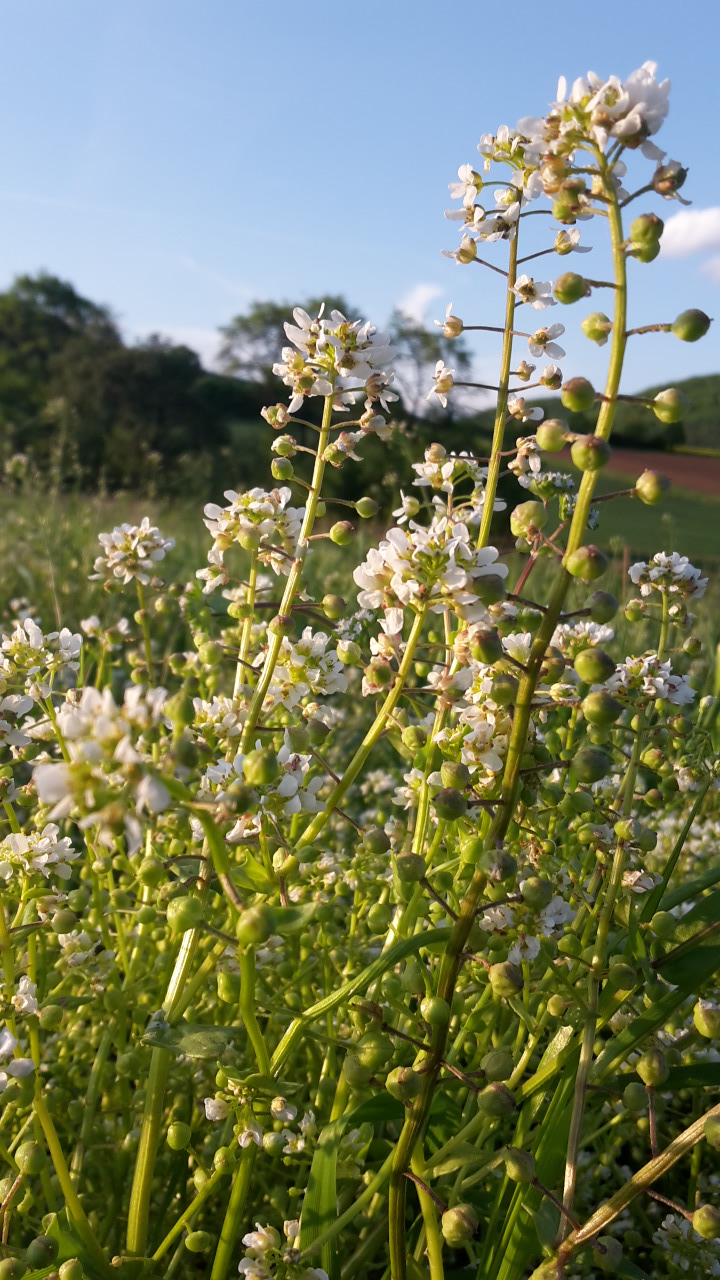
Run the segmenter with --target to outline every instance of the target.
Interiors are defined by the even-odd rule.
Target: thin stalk
[[[259,1072],[264,1075],[270,1074],[270,1062],[266,1044],[256,1017],[254,1004],[256,972],[255,957],[255,947],[247,946],[239,951],[240,985],[239,1013],[254,1052]]]
[[[136,586],[139,605],[140,623],[143,636],[144,649],[147,672],[147,685],[152,686],[154,682],[154,671],[150,628],[148,619],[143,585],[136,579]]]
[[[258,1148],[252,1142],[249,1147],[244,1148],[234,1175],[230,1197],[212,1267],[210,1280],[225,1280],[229,1269],[236,1261],[234,1254],[237,1238],[244,1221],[245,1204],[250,1186],[255,1158]]]
[[[111,1276],[113,1273],[91,1227],[73,1184],[51,1116],[41,1095],[37,1093],[33,1102],[33,1108],[42,1128],[62,1193],[65,1199],[68,1214],[84,1244],[92,1256],[94,1262],[102,1275]]]
[[[511,243],[507,276],[508,284],[504,332],[496,410],[491,451],[491,456],[485,488],[485,500],[477,546],[484,547],[488,542],[501,464],[512,362],[513,326],[517,297],[513,290],[516,281],[518,253],[518,234]]]

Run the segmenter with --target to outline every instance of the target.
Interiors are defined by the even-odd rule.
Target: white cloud
[[[432,301],[443,295],[445,291],[443,287],[429,283],[418,283],[410,289],[408,293],[398,302],[398,309],[409,319],[420,324],[425,323],[425,317],[427,309]]]
[[[705,262],[702,267],[703,274],[705,274],[716,283],[720,285],[720,255],[714,255]]]
[[[662,254],[666,257],[683,258],[699,251],[720,249],[720,206],[715,206],[705,209],[682,210],[671,217],[665,224],[661,242]]]

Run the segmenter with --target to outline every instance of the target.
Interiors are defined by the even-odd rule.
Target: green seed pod
[[[639,820],[632,818],[618,820],[614,825],[614,834],[620,839],[626,842],[635,842],[639,835],[641,828]]]
[[[622,957],[612,957],[607,980],[611,988],[617,991],[629,991],[633,989],[636,984],[637,978],[636,974],[632,967],[623,961]]]
[[[481,602],[486,605],[491,605],[505,599],[507,593],[504,578],[497,574],[483,574],[475,580],[473,587],[474,593]]]
[[[190,1125],[184,1122],[179,1121],[175,1121],[168,1127],[166,1138],[167,1143],[171,1150],[180,1151],[186,1148],[189,1144],[191,1139],[192,1133]]]
[[[221,970],[217,974],[217,989],[218,999],[223,1003],[230,1005],[237,1005],[239,1001],[241,988],[240,975],[237,973]]]
[[[366,917],[367,925],[370,933],[377,936],[386,933],[392,921],[393,911],[392,907],[388,904],[375,903],[370,907]]]
[[[300,723],[292,726],[288,726],[286,730],[288,737],[290,746],[294,752],[303,753],[308,751],[310,746],[310,738],[308,730],[305,724]]]
[[[256,945],[261,945],[274,933],[276,926],[276,914],[268,904],[257,904],[245,909],[238,918],[235,928],[237,940],[241,946]]]
[[[183,933],[198,926],[203,919],[203,906],[201,901],[198,897],[191,895],[183,895],[178,897],[171,899],[167,906],[167,922],[170,929],[173,933]]]
[[[470,643],[470,655],[476,661],[487,665],[491,665],[501,659],[504,654],[501,639],[497,630],[490,628],[480,628],[472,633]]]
[[[581,705],[583,714],[587,722],[594,726],[606,727],[614,723],[620,718],[623,709],[621,704],[610,694],[604,691],[596,691],[588,694],[583,700]]]
[[[466,789],[470,785],[471,777],[468,767],[461,762],[449,761],[442,762],[440,773],[443,784],[446,788],[450,788],[461,791]]]
[[[693,1011],[693,1019],[694,1025],[699,1034],[708,1039],[720,1039],[720,1008],[711,1002],[700,999],[695,1005]]]
[[[652,852],[655,848],[657,844],[657,832],[647,827],[641,826],[635,841],[642,852]]]
[[[714,1206],[707,1204],[702,1206],[692,1214],[692,1228],[704,1239],[715,1239],[720,1237],[720,1212]]]
[[[268,631],[273,635],[288,638],[294,634],[295,630],[295,623],[292,617],[289,615],[278,614],[273,617],[268,624]]]
[[[393,1043],[389,1037],[379,1032],[371,1031],[364,1034],[360,1039],[356,1047],[356,1056],[363,1066],[370,1069],[373,1074],[392,1060],[394,1049]]]
[[[167,700],[163,707],[163,714],[168,717],[175,728],[182,729],[187,727],[193,723],[194,715],[194,705],[193,700],[185,691],[179,691]]]
[[[562,274],[556,279],[553,290],[554,297],[560,304],[571,304],[590,294],[591,289],[584,277],[574,272],[567,272]]]
[[[48,1236],[42,1235],[32,1240],[26,1249],[25,1261],[32,1269],[40,1269],[51,1265],[57,1256],[59,1249],[59,1245],[57,1241]]]
[[[330,594],[326,594],[321,601],[321,606],[324,613],[328,619],[333,621],[342,618],[346,610],[346,603],[344,599],[338,595]]]
[[[424,858],[420,855],[408,852],[396,855],[395,866],[399,880],[404,884],[417,883],[422,879],[426,872],[426,864]]]
[[[636,482],[635,491],[637,495],[645,505],[655,505],[660,502],[671,486],[671,481],[660,472],[645,470]]]
[[[451,1012],[449,1004],[442,998],[436,995],[427,996],[421,1001],[420,1010],[423,1019],[432,1027],[447,1025],[450,1020]]]
[[[550,1016],[556,1018],[564,1017],[563,1016],[567,1007],[566,1001],[558,994],[553,994],[548,1000],[547,1005],[547,1009]]]
[[[689,404],[687,396],[676,388],[670,388],[659,393],[654,397],[651,407],[656,417],[664,424],[671,425],[681,421]]]
[[[362,1062],[356,1053],[348,1053],[344,1059],[343,1068],[343,1072],[348,1083],[352,1088],[356,1089],[361,1088],[369,1082],[373,1074],[372,1069]]]
[[[672,324],[671,329],[672,333],[681,340],[688,342],[694,342],[700,339],[707,333],[712,320],[703,311],[696,309],[689,309],[678,315]]]
[[[494,995],[501,997],[507,997],[517,995],[523,988],[524,982],[521,968],[508,960],[491,966],[489,970],[489,979]]]
[[[279,457],[272,460],[271,465],[271,473],[274,479],[283,482],[291,480],[294,476],[294,469],[292,463],[288,458]]]
[[[508,706],[515,703],[519,688],[519,683],[516,677],[506,673],[502,673],[493,678],[490,694],[491,698],[500,706]]]
[[[364,496],[355,502],[355,511],[361,518],[366,519],[372,518],[378,514],[379,508],[378,503],[368,496]]]
[[[572,765],[573,772],[580,783],[593,783],[606,776],[612,768],[612,757],[607,753],[599,748],[583,748],[574,758]]]
[[[615,673],[616,665],[612,657],[599,647],[588,647],[577,654],[573,664],[576,672],[581,680],[587,684],[595,684],[604,682]]]
[[[599,345],[604,345],[607,341],[609,335],[612,330],[613,323],[605,313],[599,311],[590,314],[581,322],[581,327],[586,337]]]
[[[609,593],[597,590],[586,600],[586,606],[589,610],[592,621],[602,624],[606,623],[616,616],[619,606],[619,602],[616,597]]]
[[[329,537],[336,545],[343,546],[349,545],[355,533],[355,529],[351,522],[347,521],[339,521],[332,526],[329,532]]]
[[[658,244],[664,228],[664,222],[655,213],[646,213],[635,218],[630,226],[630,237],[634,245],[638,245],[646,247]]]
[[[485,851],[485,843],[481,838],[472,836],[463,840],[460,845],[459,850],[461,861],[466,864],[475,865],[480,859]]]
[[[340,661],[343,665],[350,666],[358,666],[362,665],[363,657],[362,650],[357,642],[349,640],[343,640],[338,642],[337,649],[337,654]]]
[[[531,500],[519,504],[512,512],[510,518],[510,526],[512,534],[531,540],[536,532],[542,529],[547,521],[548,513],[543,503]]]
[[[51,929],[57,934],[66,934],[72,932],[77,926],[77,918],[73,912],[65,908],[61,908],[53,914],[51,921]]]
[[[478,1215],[471,1204],[462,1203],[448,1209],[442,1214],[441,1223],[441,1228],[444,1241],[452,1247],[458,1247],[471,1241],[477,1230],[479,1223]]]
[[[141,862],[137,872],[137,878],[140,883],[147,887],[156,887],[165,877],[165,869],[162,862],[158,859],[154,857],[145,857]]]
[[[516,1108],[515,1098],[509,1089],[502,1083],[490,1083],[477,1095],[477,1104],[479,1112],[488,1117],[501,1117],[511,1114]]]
[[[565,562],[565,566],[571,575],[585,581],[595,581],[605,572],[608,566],[608,559],[602,551],[591,543],[578,548],[569,555]]]
[[[652,917],[649,923],[649,927],[652,933],[657,937],[663,940],[668,940],[673,936],[676,930],[678,922],[675,916],[670,911],[658,911]]]
[[[568,429],[566,423],[559,419],[549,419],[539,424],[536,433],[537,444],[542,451],[551,453],[558,452],[565,446]]]
[[[382,854],[388,851],[391,846],[391,842],[385,831],[379,827],[372,827],[365,830],[362,841],[362,845],[366,852],[376,855]]]
[[[575,377],[564,383],[561,390],[561,402],[565,408],[574,413],[581,413],[590,409],[594,403],[596,394],[593,386],[587,379],[580,377]]]
[[[611,450],[609,444],[602,437],[592,434],[576,437],[571,447],[571,455],[574,465],[583,472],[595,472],[607,465],[611,456]]]
[[[15,1152],[15,1158],[19,1172],[29,1176],[38,1174],[47,1166],[47,1155],[43,1147],[37,1141],[29,1141],[20,1145]]]
[[[532,876],[523,882],[521,888],[522,897],[525,903],[534,910],[542,910],[549,902],[553,895],[554,889],[551,882],[539,876]]]
[[[421,1076],[410,1067],[399,1067],[392,1070],[388,1075],[385,1082],[385,1088],[392,1097],[404,1104],[408,1104],[422,1092],[423,1081]]]
[[[19,1280],[27,1274],[28,1267],[26,1262],[18,1257],[8,1257],[0,1261],[0,1280]]]
[[[212,1242],[212,1237],[207,1231],[201,1230],[194,1230],[187,1235],[184,1240],[185,1248],[194,1253],[199,1253],[203,1252],[209,1248]]]
[[[65,1261],[61,1265],[58,1272],[60,1280],[84,1280],[84,1271],[80,1262],[76,1257]]]
[[[504,1159],[506,1175],[513,1181],[522,1184],[530,1184],[535,1177],[535,1160],[531,1153],[512,1147],[507,1149]]]
[[[645,1111],[647,1107],[647,1094],[644,1085],[636,1081],[631,1081],[625,1088],[623,1092],[623,1102],[626,1109],[634,1113]]]
[[[629,255],[634,257],[638,261],[642,263],[648,263],[654,260],[659,255],[660,249],[660,242],[656,242],[645,245],[630,245],[627,251]]]
[[[40,1009],[39,1016],[39,1023],[42,1030],[50,1032],[56,1031],[62,1023],[64,1012],[62,1006],[51,1004],[47,1004]]]
[[[275,752],[268,748],[254,749],[245,756],[243,764],[243,775],[246,783],[252,788],[267,786],[276,781],[280,775],[281,771]]]
[[[651,1047],[642,1054],[636,1065],[636,1071],[645,1085],[655,1087],[662,1085],[668,1077],[669,1071],[665,1055],[662,1050],[656,1047]]]
[[[492,1050],[480,1060],[480,1066],[489,1082],[503,1082],[511,1077],[514,1067],[514,1062],[511,1054],[504,1050]]]
[[[438,816],[448,821],[455,821],[464,816],[467,809],[467,800],[461,792],[453,788],[444,788],[435,795],[433,802]]]

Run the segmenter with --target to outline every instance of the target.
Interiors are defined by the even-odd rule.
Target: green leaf
[[[62,1262],[77,1258],[81,1263],[88,1280],[105,1280],[97,1265],[70,1220],[66,1208],[43,1217],[43,1233],[58,1244],[58,1254],[52,1269],[55,1270]]]
[[[233,1035],[237,1034],[237,1028],[212,1026],[198,1024],[182,1023],[178,1026],[159,1025],[149,1029],[141,1039],[141,1043],[154,1048],[162,1048],[174,1053],[200,1059],[215,1059],[221,1056]]]
[[[539,1208],[535,1209],[528,1205],[522,1204],[532,1218],[541,1248],[552,1248],[555,1243],[559,1226],[559,1212],[549,1200],[545,1199],[540,1204]]]
[[[299,932],[307,926],[315,915],[319,904],[316,901],[302,905],[274,908],[274,913],[276,920],[276,927],[274,931],[281,937],[285,937],[286,935]]]
[[[231,880],[243,888],[260,893],[269,893],[277,887],[274,879],[270,877],[264,867],[248,852],[241,867],[232,868]]]
[[[663,1085],[663,1089],[672,1090],[697,1087],[708,1088],[720,1086],[720,1062],[701,1062],[693,1065],[670,1067],[667,1080]]]

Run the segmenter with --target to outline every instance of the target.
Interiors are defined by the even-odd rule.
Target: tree
[[[272,365],[280,360],[282,348],[288,345],[283,323],[291,321],[294,304],[287,302],[253,301],[248,312],[236,316],[225,326],[221,327],[223,342],[219,355],[220,364],[226,372],[249,382],[260,382],[273,389],[272,395],[277,399],[279,383],[272,373]],[[326,314],[336,308],[350,319],[357,319],[361,313],[349,305],[343,295],[330,295],[325,298],[312,298],[300,304],[309,315],[315,316],[324,302]]]
[[[390,318],[389,331],[393,345],[397,351],[396,366],[396,382],[406,409],[415,417],[431,417],[432,412],[427,404],[427,394],[433,385],[432,377],[437,361],[442,360],[459,372],[466,372],[471,366],[471,357],[462,338],[446,339],[438,327],[430,329],[396,309]]]

